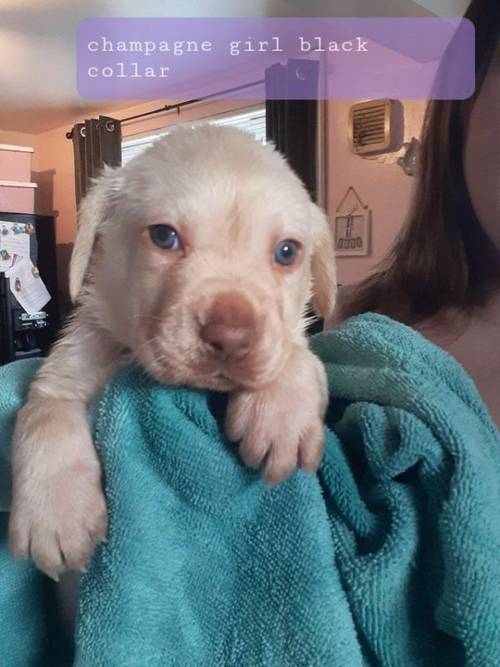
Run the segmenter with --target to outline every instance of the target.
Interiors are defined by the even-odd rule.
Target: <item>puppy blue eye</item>
[[[298,251],[298,245],[296,241],[290,240],[284,240],[279,243],[275,250],[274,254],[274,258],[277,263],[284,266],[288,266],[292,264],[297,257]]]
[[[149,227],[149,232],[152,242],[159,247],[166,250],[176,250],[180,248],[182,244],[179,236],[176,230],[172,227],[168,225],[159,224],[157,225],[153,225]]]

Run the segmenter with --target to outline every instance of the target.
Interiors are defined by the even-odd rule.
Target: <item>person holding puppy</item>
[[[476,91],[472,98],[462,101],[434,101],[429,104],[424,124],[424,133],[420,161],[420,175],[410,214],[393,247],[374,273],[358,284],[340,288],[335,315],[326,324],[326,328],[332,328],[348,317],[369,311],[382,313],[411,326],[455,357],[472,377],[496,424],[500,426],[500,262],[500,133],[498,129],[500,114],[500,15],[494,2],[473,2],[467,15],[476,26]]]

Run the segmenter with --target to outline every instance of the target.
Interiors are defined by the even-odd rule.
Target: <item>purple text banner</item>
[[[466,19],[423,18],[87,18],[78,27],[77,52],[77,82],[80,95],[88,99],[190,99],[209,96],[239,99],[355,99],[378,98],[419,99],[467,99],[474,91],[475,82],[474,25]]]

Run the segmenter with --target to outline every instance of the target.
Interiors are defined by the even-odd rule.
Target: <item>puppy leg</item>
[[[287,478],[297,466],[312,472],[316,470],[321,460],[324,442],[323,419],[327,404],[327,389],[325,372],[321,363],[305,345],[295,345],[283,371],[271,384],[260,390],[255,391],[239,390],[232,393],[229,402],[226,425],[228,437],[234,441],[241,441],[240,452],[244,461],[248,466],[256,468],[263,467],[264,478],[271,484],[277,483]]]
[[[107,527],[106,507],[101,485],[100,465],[94,449],[86,415],[88,403],[109,376],[116,365],[116,347],[79,314],[69,326],[66,333],[39,371],[31,387],[26,405],[18,413],[13,442],[12,459],[13,493],[9,529],[9,545],[14,557],[32,557],[39,568],[55,579],[66,569],[82,570],[98,541],[105,539]]]

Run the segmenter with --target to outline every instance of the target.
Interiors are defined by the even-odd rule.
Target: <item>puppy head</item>
[[[226,390],[239,386],[255,388],[272,380],[286,362],[291,345],[303,335],[305,306],[310,297],[318,314],[325,317],[333,310],[335,294],[335,271],[331,237],[325,216],[311,201],[305,189],[279,153],[270,145],[262,146],[249,135],[234,128],[207,126],[177,129],[119,170],[107,170],[83,203],[71,270],[71,291],[74,299],[79,293],[89,264],[92,280],[81,296],[99,304],[100,325],[105,326],[118,342],[128,347],[151,374],[163,382]]]

